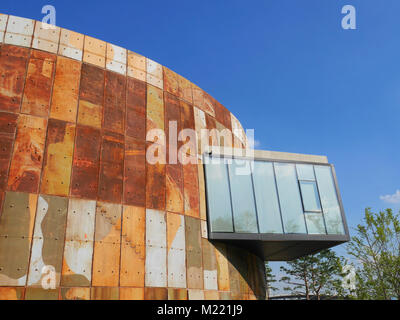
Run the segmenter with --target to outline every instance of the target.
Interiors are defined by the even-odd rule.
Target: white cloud
[[[248,146],[252,149],[254,149],[260,146],[261,144],[259,140],[255,140],[254,137],[248,137]]]
[[[396,204],[400,203],[400,190],[396,190],[395,194],[387,195],[380,196],[380,199],[385,202],[387,203]]]

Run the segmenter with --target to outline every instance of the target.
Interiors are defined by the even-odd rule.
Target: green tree
[[[290,292],[294,295],[305,296],[307,300],[310,300],[312,295],[313,296],[320,301],[322,294],[323,296],[336,297],[341,296],[341,286],[343,274],[342,269],[343,262],[342,258],[338,257],[334,251],[327,249],[313,255],[308,255],[287,263],[287,267],[281,266],[280,270],[288,274],[280,279],[289,285],[283,289]]]
[[[398,214],[394,214],[391,209],[387,209],[378,213],[372,212],[370,208],[366,208],[363,223],[358,225],[356,229],[356,235],[352,237],[351,241],[347,247],[348,254],[354,257],[358,264],[356,270],[356,290],[357,298],[362,299],[400,299],[400,223]]]
[[[267,287],[268,298],[270,295],[270,293],[278,290],[278,288],[273,285],[277,282],[276,277],[273,273],[271,268],[268,262],[265,262],[265,271]]]

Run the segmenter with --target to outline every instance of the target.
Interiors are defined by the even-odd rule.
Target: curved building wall
[[[229,129],[234,147],[245,148],[246,139],[240,123],[225,107],[197,86],[169,69],[145,57],[117,46],[61,28],[46,29],[41,22],[0,14],[0,299],[265,299],[264,263],[254,255],[243,250],[207,239],[204,175],[201,159],[194,164],[152,164],[145,160],[146,149],[154,144],[146,139],[146,132],[152,129],[165,129],[167,153],[169,145],[169,121],[176,121],[178,129]],[[193,148],[191,156],[197,159],[201,151],[199,147]]]

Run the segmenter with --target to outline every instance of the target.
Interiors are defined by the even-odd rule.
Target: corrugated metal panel
[[[146,84],[140,81],[131,78],[127,78],[126,107],[126,130],[125,132],[127,136],[143,141],[145,140],[146,132],[145,128],[146,122]]]
[[[147,300],[167,300],[168,298],[168,293],[167,288],[150,288],[146,287],[145,289],[144,287],[144,299]]]
[[[44,276],[48,276],[48,273],[42,274],[43,267],[48,266],[53,267],[56,273],[56,285],[59,286],[62,264],[62,260],[64,244],[66,219],[67,215],[68,198],[42,195],[38,199],[37,212],[36,216],[33,242],[30,263],[28,281],[28,286],[42,286],[41,282]]]
[[[62,121],[53,119],[49,119],[47,135],[47,143],[44,157],[43,172],[41,182],[41,192],[46,194],[61,195],[67,196],[69,193],[70,179],[72,167],[72,157],[74,144],[75,130],[75,125]]]
[[[28,267],[35,215],[37,200],[37,195],[24,193],[11,192],[7,192],[5,198],[2,211],[0,218],[0,286],[21,286],[25,285],[28,271]]]
[[[46,119],[21,114],[18,121],[17,134],[14,146],[14,152],[9,173],[8,186],[9,190],[16,191],[36,193],[38,190],[41,170],[42,166],[44,146],[45,140],[47,121]]]
[[[99,159],[101,138],[100,137],[100,131],[94,128],[77,125],[76,132],[75,150],[74,153],[72,174],[71,181],[71,195],[92,199],[96,199],[98,189]]]
[[[104,70],[83,63],[82,68],[80,86],[80,93],[78,117],[78,123],[80,124],[93,126],[101,129],[103,109],[104,89],[104,82],[105,74]]]
[[[93,273],[92,286],[118,286],[119,280],[120,253],[121,221],[121,214],[122,206],[118,204],[114,204],[97,202],[95,232],[95,242],[93,262]]]
[[[168,300],[187,300],[188,298],[188,296],[187,289],[180,289],[168,288]]]
[[[201,245],[200,220],[186,216],[185,219],[186,246],[187,277],[187,287],[189,288],[202,289],[203,287],[202,254]]]
[[[119,297],[120,300],[144,300],[144,288],[120,288]]]
[[[0,300],[22,300],[24,296],[24,288],[12,287],[0,287]]]
[[[165,212],[150,209],[146,209],[146,252],[145,285],[149,287],[167,287],[167,277],[166,254],[167,249]]]
[[[91,300],[118,300],[119,298],[119,288],[117,287],[92,287],[91,290]]]
[[[9,167],[13,149],[13,144],[17,125],[18,115],[4,112],[0,112],[0,190],[3,191],[6,189],[7,180]]]
[[[218,286],[217,263],[214,248],[208,240],[203,238],[202,240],[203,260],[204,285],[204,289],[209,290],[218,290]]]
[[[145,261],[145,208],[141,207],[124,206],[123,212],[122,233],[121,261],[120,282],[120,286],[127,286],[144,287]]]
[[[49,108],[53,77],[54,73],[54,64],[55,56],[45,60],[33,58],[31,57],[29,61],[21,109],[21,112],[37,116],[47,117],[49,112]]]
[[[71,122],[76,122],[77,109],[79,90],[80,73],[81,69],[81,62],[58,56],[57,60],[56,71],[52,99],[50,115],[53,118]]]
[[[186,278],[185,235],[185,229],[184,216],[172,213],[167,213],[167,235],[168,257],[168,286],[171,287],[186,288]]]
[[[93,252],[94,229],[96,202],[92,201],[76,199],[70,199],[69,202],[66,233],[66,240],[64,252],[64,257],[61,284],[65,286],[81,286],[90,285],[91,281],[92,258]]]
[[[103,115],[103,123],[102,127],[105,129],[122,134],[124,133],[125,111],[126,90],[125,85],[126,81],[124,76],[108,71],[106,71],[105,82],[105,95]]]
[[[229,291],[230,289],[229,269],[228,266],[227,253],[225,244],[219,243],[214,244],[217,264],[218,278],[218,286],[219,290],[224,291]]]
[[[61,288],[61,299],[64,300],[90,300],[90,288]]]
[[[125,148],[124,171],[124,203],[132,205],[145,206],[146,200],[146,188],[145,153],[145,142],[134,139],[129,137],[125,137]]]
[[[123,185],[124,149],[124,138],[122,135],[103,131],[100,166],[98,199],[105,201],[115,202],[119,203],[122,201]]]
[[[59,298],[59,289],[53,289],[55,290],[49,289],[45,289],[33,287],[28,287],[30,288],[26,288],[25,296],[25,300],[58,300]]]

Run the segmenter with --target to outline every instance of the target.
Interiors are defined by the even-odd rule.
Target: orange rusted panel
[[[25,300],[58,300],[59,298],[59,289],[47,289],[32,287],[27,287],[25,293]]]
[[[122,75],[120,75],[110,71],[106,71],[105,82],[105,97],[104,102],[103,123],[102,128],[115,132],[123,134],[124,132],[125,113],[126,85],[126,78]]]
[[[81,68],[81,62],[62,57],[58,57],[57,61],[52,100],[51,106],[50,117],[71,122],[76,122],[77,109],[79,90],[79,84]]]
[[[204,291],[204,299],[207,300],[220,300],[219,293],[218,291],[214,290],[210,291]]]
[[[91,290],[91,300],[118,300],[119,298],[119,288],[117,287],[92,287]]]
[[[2,212],[0,216],[0,286],[24,286],[26,282],[31,244],[32,240],[37,201],[37,195],[17,192],[7,192],[5,196]]]
[[[121,261],[120,276],[120,286],[127,286],[144,287],[145,262],[145,207],[124,206],[123,210],[122,227]]]
[[[163,210],[165,209],[166,196],[166,178],[165,169],[166,165],[158,162],[154,164],[150,164],[147,160],[146,163],[146,208],[149,208]],[[153,144],[147,144],[147,149]]]
[[[164,90],[178,97],[179,91],[178,75],[175,72],[165,67],[163,67],[164,79]]]
[[[125,137],[125,149],[124,172],[124,203],[130,205],[145,206],[146,200],[146,172],[145,168],[146,164],[145,153],[145,142],[134,139],[129,137]]]
[[[201,238],[202,244],[203,271],[204,281],[204,289],[209,290],[218,290],[217,262],[214,249],[212,245],[208,240],[209,239]]]
[[[200,217],[203,221],[207,219],[206,210],[206,202],[205,187],[204,168],[201,160],[199,160],[198,169],[199,192],[199,205]]]
[[[218,101],[214,100],[215,102],[215,106],[214,104],[215,110],[215,116],[216,120],[222,124],[222,125],[230,130],[232,130],[231,117],[231,115],[229,111],[221,104]]]
[[[29,49],[8,45],[2,45],[0,53],[0,74],[2,75],[0,78],[0,110],[14,113],[19,112],[22,96],[29,53]]]
[[[192,90],[192,86],[190,81],[183,77],[179,75],[177,75],[178,79],[179,89],[178,94],[179,92],[179,97],[190,103],[193,103]]]
[[[90,288],[61,288],[61,299],[64,300],[90,300]]]
[[[187,287],[197,289],[203,289],[203,281],[202,260],[201,235],[200,220],[190,217],[185,217],[186,250],[187,276]]]
[[[146,84],[142,82],[132,78],[127,78],[126,106],[126,127],[125,132],[127,136],[144,141],[146,133],[145,127],[146,123]]]
[[[182,165],[179,163],[175,164],[170,164],[166,165],[166,210],[179,213],[184,213],[183,190],[183,180]]]
[[[96,215],[95,243],[94,250],[93,264],[92,285],[95,286],[118,286],[119,280],[120,254],[121,224],[121,205],[97,202]]]
[[[204,101],[204,97],[203,90],[196,85],[192,83],[193,105],[203,110]]]
[[[218,289],[222,291],[229,291],[230,289],[229,269],[228,264],[226,247],[225,244],[219,243],[214,243],[216,259],[217,263],[218,279]]]
[[[186,145],[185,149],[188,155],[195,156],[197,155],[197,138],[195,130],[194,107],[182,101],[180,101],[181,113],[181,121],[182,129],[191,129],[191,131],[184,135],[186,136],[181,138],[186,138],[186,140],[182,142]]]
[[[211,96],[207,93],[203,91],[204,102],[203,107],[203,111],[204,111],[208,114],[213,117],[215,117],[216,100]]]
[[[56,195],[63,195],[67,196],[69,193],[70,179],[72,167],[72,161],[75,133],[75,124],[68,123],[60,120],[53,119],[49,119],[47,137],[47,143],[44,157],[43,172],[41,183],[41,193]]]
[[[12,154],[13,148],[14,139],[17,125],[18,115],[4,112],[0,112],[0,191],[4,191],[6,187],[9,167]]]
[[[153,288],[147,287],[145,288],[144,289],[144,299],[147,300],[167,300],[168,298],[168,292],[167,288]]]
[[[199,196],[198,177],[198,164],[192,164],[188,163],[183,165],[184,193],[185,215],[200,218]]]
[[[76,138],[72,172],[71,183],[71,195],[91,199],[96,199],[97,197],[99,165],[99,159],[101,140],[100,131],[94,128],[77,125],[76,132]]]
[[[188,296],[187,289],[180,289],[168,288],[168,300],[187,300],[188,298]]]
[[[37,193],[38,189],[42,164],[45,139],[47,123],[46,119],[36,117],[27,115],[20,115],[18,122],[16,139],[14,145],[14,151],[11,164],[8,181],[8,189],[14,191]]]
[[[104,70],[91,65],[83,64],[82,66],[80,88],[80,93],[78,117],[78,123],[96,127],[101,128],[103,110],[104,88],[104,79],[105,75]]]
[[[147,133],[148,131],[154,129],[160,129],[164,130],[164,110],[163,95],[163,91],[151,85],[147,85],[147,110],[146,129]]]
[[[103,132],[102,143],[102,147],[100,163],[99,183],[98,200],[121,203],[122,199],[123,179],[124,145],[124,138],[122,135],[110,132]]]
[[[49,112],[49,108],[52,85],[54,70],[54,63],[51,59],[45,60],[33,58],[31,57],[29,61],[22,103],[21,112],[38,116],[47,117]]]
[[[119,293],[119,299],[122,300],[144,300],[144,288],[122,288],[121,286]]]
[[[14,287],[0,287],[0,300],[23,300],[24,294],[24,288]]]

